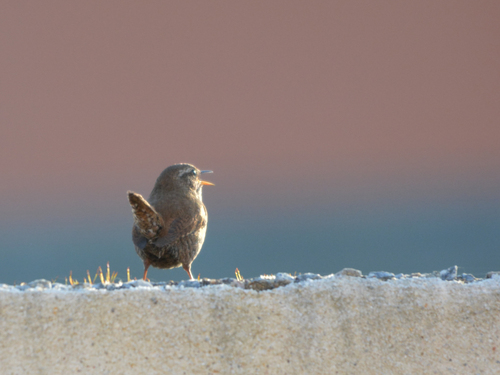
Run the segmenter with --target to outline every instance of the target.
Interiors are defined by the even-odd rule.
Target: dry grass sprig
[[[236,279],[239,281],[243,281],[244,279],[241,275],[239,270],[237,267],[235,271]]]

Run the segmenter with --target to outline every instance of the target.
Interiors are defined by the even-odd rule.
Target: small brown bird
[[[158,178],[147,202],[143,196],[128,190],[128,198],[132,209],[134,220],[132,232],[132,237],[136,252],[144,262],[144,272],[143,279],[146,280],[149,266],[164,269],[169,269],[182,266],[192,280],[191,265],[199,253],[204,242],[207,224],[207,211],[202,201],[202,185],[215,185],[199,179],[201,173],[212,173],[212,171],[200,170],[190,164],[175,164],[165,169]]]

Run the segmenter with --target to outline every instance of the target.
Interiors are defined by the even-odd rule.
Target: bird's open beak
[[[207,181],[200,181],[202,185],[215,186],[214,184]],[[213,171],[209,170],[202,170],[201,169],[200,174],[207,173],[213,173]]]

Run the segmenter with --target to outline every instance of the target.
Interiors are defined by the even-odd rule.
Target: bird
[[[132,240],[135,246],[135,250],[139,256],[143,260],[144,268],[143,280],[147,280],[147,273],[150,266],[162,269],[169,269],[182,266],[192,281],[191,264],[199,253],[205,240],[208,219],[206,207],[202,201],[202,186],[215,184],[200,179],[201,174],[214,172],[207,170],[200,170],[191,164],[185,163],[170,165],[160,173],[147,201],[141,194],[131,191],[127,192],[129,202],[132,208],[134,223],[132,229]]]

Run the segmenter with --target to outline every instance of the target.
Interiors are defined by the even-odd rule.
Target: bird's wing
[[[164,225],[162,218],[150,204],[139,194],[129,191],[128,194],[128,198],[133,211],[134,223],[140,234],[148,240],[153,240],[157,238]]]
[[[206,225],[205,219],[200,215],[196,215],[193,217],[180,217],[173,220],[169,228],[167,235],[164,236],[155,241],[155,245],[161,248],[167,246],[176,242],[182,238],[191,234],[197,231],[205,225]]]

